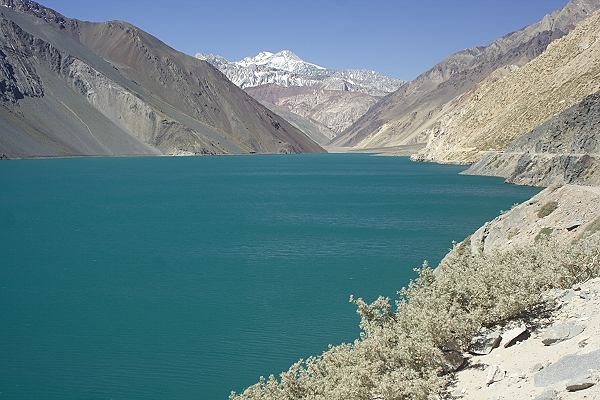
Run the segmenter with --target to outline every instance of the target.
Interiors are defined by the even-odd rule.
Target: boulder
[[[441,350],[446,351],[454,351],[459,352],[462,350],[461,347],[457,341],[453,340],[447,342],[441,346]]]
[[[465,361],[465,357],[464,357],[462,352],[458,351],[451,350],[449,351],[443,351],[444,355],[445,364],[445,368],[447,372],[452,372],[456,371],[461,368]]]
[[[530,372],[534,372],[534,373],[539,371],[543,369],[544,367],[544,365],[543,364],[538,362],[539,363],[534,364],[530,369]]]
[[[488,354],[495,348],[499,346],[502,339],[500,333],[493,331],[489,331],[487,332],[481,333],[473,337],[468,347],[468,351],[473,354],[478,355],[484,355]]]
[[[590,370],[600,370],[600,349],[584,354],[571,354],[564,357],[543,369],[534,375],[534,383],[535,387],[548,387],[564,380],[568,380],[578,376],[587,375]]]
[[[570,290],[566,290],[561,300],[564,302],[567,302],[576,297],[577,297],[577,294],[574,289],[568,289]]]
[[[572,338],[578,335],[584,331],[584,327],[573,323],[564,323],[552,327],[545,332],[541,339],[542,343],[547,346],[553,345]]]
[[[526,340],[530,335],[528,329],[524,326],[519,326],[503,333],[502,336],[502,345],[506,348],[511,346],[520,341]]]
[[[580,220],[576,220],[572,221],[566,225],[566,229],[569,231],[571,231],[575,229],[584,224],[584,222]]]

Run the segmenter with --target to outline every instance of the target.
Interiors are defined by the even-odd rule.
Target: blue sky
[[[161,0],[41,0],[40,3],[69,17],[98,22],[112,20],[125,20],[152,34],[179,51],[192,55],[198,52],[223,56],[232,62],[265,51],[277,52],[285,49],[293,51],[305,60],[332,69],[360,68],[376,70],[394,78],[413,79],[452,53],[474,46],[484,46],[509,33],[541,20],[545,15],[567,4],[567,0]]]

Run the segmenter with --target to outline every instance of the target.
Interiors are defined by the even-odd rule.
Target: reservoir
[[[226,399],[232,390],[239,392],[262,376],[277,375],[301,358],[321,354],[331,344],[354,341],[359,335],[359,318],[349,300],[350,294],[372,302],[380,294],[396,300],[396,292],[408,283],[425,259],[434,267],[453,245],[513,205],[534,196],[541,189],[508,185],[498,178],[457,175],[467,167],[411,162],[405,157],[376,157],[364,154],[320,154],[201,157],[78,158],[0,161],[0,399]]]

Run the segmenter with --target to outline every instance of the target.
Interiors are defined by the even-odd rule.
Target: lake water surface
[[[417,163],[398,157],[374,157],[362,154],[332,154],[324,155],[200,157],[99,158],[0,161],[0,399],[226,399],[231,390],[240,391],[263,376],[280,373],[298,359],[322,353],[328,345],[352,341],[359,336],[359,318],[348,299],[351,294],[372,302],[379,294],[396,298],[396,291],[405,286],[425,259],[436,265],[452,245],[452,240],[460,241],[513,204],[527,199],[540,190],[503,184],[502,179],[457,175],[466,167]]]

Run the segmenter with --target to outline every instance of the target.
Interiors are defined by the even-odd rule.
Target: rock
[[[582,348],[588,345],[588,341],[590,338],[590,336],[588,336],[583,338],[578,342],[578,346],[581,348]]]
[[[451,372],[457,371],[465,362],[465,358],[461,351],[456,351],[450,350],[452,351],[444,351],[445,366],[446,371]]]
[[[586,373],[588,374],[578,376],[578,377],[572,379],[566,386],[567,391],[576,391],[586,389],[594,385],[598,382],[598,376],[593,373]]]
[[[588,300],[590,297],[590,293],[587,291],[580,291],[579,293],[579,297],[583,299]]]
[[[486,384],[488,386],[493,383],[496,382],[500,381],[505,378],[506,374],[506,371],[499,365],[491,365],[488,369]]]
[[[463,396],[467,393],[467,389],[463,388],[464,389],[459,389],[455,390],[452,394],[453,397],[461,397]]]
[[[540,395],[534,398],[534,400],[557,400],[559,399],[557,390],[547,390],[545,391]]]
[[[567,224],[566,229],[569,231],[573,230],[584,224],[584,222],[580,220],[575,220]]]
[[[502,345],[506,348],[511,346],[520,341],[526,340],[530,335],[528,329],[524,326],[519,326],[503,333],[502,336]]]
[[[586,354],[572,354],[564,357],[534,375],[534,385],[537,387],[547,387],[564,380],[572,379],[574,377],[588,374],[590,369],[596,370],[600,369],[600,350],[596,350]]]
[[[445,370],[448,372],[453,372],[457,370],[464,364],[465,360],[462,350],[459,344],[455,341],[450,341],[441,346],[441,350],[443,351],[445,362]]]
[[[570,290],[566,290],[561,299],[563,302],[567,302],[577,296],[577,295],[573,289],[568,289]]]
[[[473,337],[468,347],[468,351],[473,354],[478,355],[484,355],[488,354],[495,348],[499,346],[502,339],[502,337],[499,333],[494,331],[483,333],[477,335]]]
[[[545,332],[541,339],[542,343],[546,346],[554,345],[563,341],[568,340],[578,335],[584,331],[584,327],[573,323],[566,323],[558,325],[551,328]]]
[[[446,351],[454,351],[458,352],[462,351],[461,347],[460,346],[455,340],[447,342],[441,346],[441,350]]]

